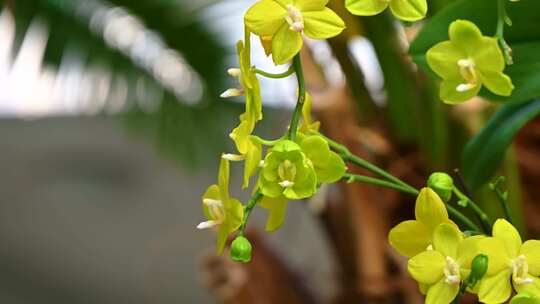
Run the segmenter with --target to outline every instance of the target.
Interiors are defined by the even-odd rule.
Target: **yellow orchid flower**
[[[302,38],[302,33],[308,37],[314,39],[325,39],[333,37],[342,32],[345,27],[343,20],[334,12],[330,9],[326,7],[328,0],[260,0],[251,7],[246,13],[244,19],[247,28],[252,32],[261,37],[271,37],[272,45],[272,56],[275,63],[279,65],[287,62],[293,58],[301,49],[303,43]]]
[[[434,72],[442,78],[439,97],[445,102],[453,104],[466,101],[477,95],[483,86],[495,94],[503,96],[510,96],[514,88],[510,77],[504,73],[505,63],[503,55],[496,38],[484,36],[475,24],[466,20],[456,20],[449,25],[449,40],[438,43],[429,49],[426,54],[427,63]]]
[[[477,244],[481,237],[472,237],[464,239],[463,234],[456,226],[448,223],[442,223],[434,229],[432,246],[427,250],[420,253],[412,258],[408,262],[408,270],[412,277],[425,288],[427,287],[425,304],[448,304],[456,297],[460,289],[460,283],[464,281],[469,275],[472,262],[474,258],[478,253]]]
[[[240,65],[240,69],[229,69],[228,73],[234,77],[238,77],[242,88],[240,89],[229,89],[222,94],[222,97],[230,97],[226,95],[232,90],[234,92],[238,91],[245,95],[245,112],[240,117],[240,123],[229,135],[234,142],[240,155],[226,154],[224,158],[234,161],[245,160],[244,169],[244,175],[242,187],[247,189],[250,177],[254,175],[257,169],[262,156],[262,145],[251,136],[257,122],[262,119],[262,100],[260,90],[260,85],[256,74],[251,67],[249,49],[249,38],[246,38],[246,46],[241,40],[237,44],[237,49]]]
[[[489,255],[489,263],[487,275],[481,282],[478,291],[478,296],[480,301],[486,303],[501,303],[507,301],[511,294],[512,284],[519,293],[528,293],[536,298],[540,298],[540,241],[536,240],[530,240],[523,243],[517,230],[507,221],[503,219],[499,219],[495,223],[493,227],[492,237],[487,238],[481,242],[479,246],[483,253]]]
[[[402,222],[392,229],[389,234],[389,242],[393,248],[403,255],[408,257],[412,257],[424,251],[433,245],[433,232],[441,223],[448,223],[456,226],[449,218],[444,204],[438,195],[431,189],[426,187],[421,190],[417,198],[415,208],[415,214],[416,220],[410,220]]]
[[[239,228],[241,224],[243,216],[243,206],[238,200],[230,197],[228,188],[230,168],[229,161],[222,157],[220,162],[220,166],[218,178],[218,184],[214,184],[208,187],[203,196],[203,211],[207,220],[200,223],[197,227],[199,229],[206,229],[214,227],[218,227],[217,246],[217,253],[220,254],[223,252],[228,236]]]

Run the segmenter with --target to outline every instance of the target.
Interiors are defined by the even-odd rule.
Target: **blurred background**
[[[234,150],[228,136],[243,111],[242,99],[224,101],[218,97],[223,90],[239,85],[225,73],[228,67],[238,66],[235,43],[243,37],[243,14],[254,0],[1,0],[0,9],[0,303],[335,303],[421,303],[421,298],[414,283],[405,275],[405,261],[389,248],[385,239],[389,228],[403,218],[412,216],[413,199],[391,191],[364,185],[332,185],[309,202],[292,203],[283,229],[273,234],[260,234],[267,214],[256,209],[249,233],[255,248],[253,263],[243,266],[214,256],[214,234],[194,228],[203,219],[199,196],[216,178],[220,152]],[[330,1],[330,6],[344,18],[348,28],[341,36],[327,41],[308,41],[302,54],[309,90],[314,100],[314,111],[326,134],[414,185],[422,186],[430,171],[458,168],[460,148],[481,126],[493,109],[481,99],[451,110],[438,100],[436,84],[412,64],[405,51],[418,29],[397,23],[388,13],[364,19],[347,14],[341,1]],[[538,234],[538,207],[526,203],[540,196],[533,189],[540,165],[530,146],[538,142],[540,126],[533,121],[506,159],[502,170],[509,178],[516,223],[522,231]],[[294,76],[284,80],[261,79],[266,117],[257,128],[257,133],[266,138],[276,138],[285,132],[295,99],[296,84]],[[253,62],[258,68],[273,72],[283,72],[287,67],[275,67],[256,39],[252,36]],[[248,196],[240,191],[241,166],[233,166],[232,193],[245,200]],[[431,0],[432,14],[452,0]],[[531,218],[521,217],[523,207]]]

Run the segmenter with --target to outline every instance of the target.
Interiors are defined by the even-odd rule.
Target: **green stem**
[[[330,139],[319,133],[316,134],[324,137],[328,142],[331,148],[339,152],[343,159],[351,162],[371,172],[379,175],[385,178],[391,182],[392,186],[388,184],[383,185],[379,184],[381,186],[385,186],[399,190],[404,190],[403,192],[414,195],[415,196],[419,194],[418,190],[382,169],[354,155],[344,146]],[[447,203],[444,203],[451,217],[459,221],[470,230],[477,232],[483,231],[480,227],[473,222],[458,210]],[[382,180],[375,179],[378,184]],[[399,189],[397,189],[396,186],[403,187]],[[372,179],[370,182],[374,184]],[[365,180],[365,177],[361,178]]]
[[[508,44],[505,40],[504,35],[504,30],[505,22],[508,22],[509,19],[506,12],[506,0],[498,0],[497,6],[498,16],[497,22],[497,26],[495,36],[497,38],[502,49],[506,64],[511,66],[513,63],[512,54],[512,50]]]
[[[484,232],[488,234],[491,232],[491,222],[488,215],[473,201],[459,190],[456,186],[455,188],[454,186],[453,191],[460,201],[461,200],[465,200],[466,202],[466,206],[470,206],[472,210],[478,217],[482,225]]]
[[[354,181],[363,182],[384,187],[391,188],[395,189],[414,196],[417,196],[419,192],[418,190],[411,187],[412,189],[386,181],[366,176],[345,173],[344,178],[348,179],[348,182]],[[480,233],[482,229],[461,212],[453,207],[447,203],[445,203],[446,208],[450,216],[458,221],[462,224],[467,227],[467,231],[468,230]]]
[[[460,222],[470,230],[477,232],[481,232],[482,230],[480,227],[473,222],[467,217],[458,210],[453,207],[447,203],[445,203],[445,205],[447,209],[450,216]]]
[[[367,176],[347,173],[344,176],[348,183],[357,182],[361,182],[393,189],[398,190],[405,193],[410,194],[415,196],[419,194],[419,191],[415,189],[412,189],[384,180]]]
[[[412,192],[417,191],[416,189],[405,182],[379,167],[359,157],[352,154],[348,149],[348,148],[330,139],[319,133],[316,134],[324,137],[327,141],[332,149],[336,150],[345,161],[348,161],[371,172],[380,176],[398,185],[402,186]]]
[[[257,189],[253,194],[246,205],[244,207],[244,213],[241,225],[239,231],[239,235],[242,236],[245,234],[245,230],[247,225],[247,223],[251,214],[251,212],[258,202],[262,197],[263,196],[259,189]]]
[[[497,197],[499,201],[502,206],[506,219],[512,224],[513,224],[513,219],[509,208],[507,199],[505,197],[502,192],[498,189],[496,189],[495,192]]]
[[[278,79],[287,77],[296,71],[295,70],[294,65],[291,65],[287,70],[281,73],[270,73],[263,70],[257,69],[258,68],[253,68],[252,71],[265,77],[274,79]]]
[[[293,64],[295,72],[297,77],[298,85],[298,97],[289,128],[288,139],[294,141],[296,137],[297,130],[299,121],[304,103],[306,94],[305,88],[305,84],[302,66],[301,62],[300,53],[293,58]]]
[[[415,191],[416,189],[398,178],[392,175],[386,171],[359,157],[350,153],[341,154],[342,158],[346,161],[348,161],[373,173],[374,173],[396,184],[403,186],[411,191]]]

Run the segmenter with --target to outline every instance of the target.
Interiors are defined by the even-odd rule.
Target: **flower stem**
[[[452,206],[447,203],[445,203],[445,205],[447,209],[450,216],[455,219],[462,223],[464,226],[468,227],[468,230],[473,230],[471,231],[479,232],[484,231],[466,216]]]
[[[298,85],[298,97],[289,128],[288,135],[288,139],[294,141],[296,137],[297,130],[299,121],[304,103],[306,94],[305,88],[305,84],[301,61],[300,53],[293,58],[293,66],[297,77]]]
[[[294,74],[295,70],[294,65],[291,65],[287,70],[281,73],[271,73],[255,68],[252,69],[253,71],[254,72],[268,78],[277,79],[284,78],[290,76],[293,72]]]
[[[369,171],[387,179],[387,181],[369,177],[357,175],[353,175],[352,177],[357,181],[365,182],[402,191],[402,192],[416,196],[419,194],[418,190],[393,175],[361,158],[354,155],[344,146],[330,139],[319,133],[315,133],[325,138],[328,142],[331,148],[337,151],[343,159],[351,162]],[[445,205],[451,217],[459,221],[471,231],[480,232],[485,230],[482,229],[457,209],[445,202]],[[345,174],[345,177],[351,178],[352,174]]]
[[[454,186],[453,191],[460,201],[465,201],[466,206],[470,206],[472,210],[478,217],[482,225],[484,231],[488,234],[491,232],[491,224],[490,220],[488,216],[477,204],[464,194],[456,187],[455,188]]]
[[[506,0],[498,0],[497,6],[498,16],[497,22],[497,26],[495,36],[498,40],[504,56],[506,64],[509,65],[513,64],[512,54],[512,50],[506,41],[504,37],[504,29],[505,23],[512,24],[506,12]]]
[[[337,151],[344,160],[352,163],[369,171],[382,177],[395,184],[402,186],[410,192],[418,191],[413,187],[386,171],[359,157],[352,154],[345,146],[338,143],[326,137],[321,134],[318,134],[325,138],[328,142],[331,148]]]
[[[348,183],[357,182],[361,182],[393,189],[398,190],[402,192],[417,196],[419,193],[419,191],[415,189],[411,189],[395,183],[380,179],[367,176],[347,173],[344,176]]]
[[[257,189],[253,194],[246,205],[244,207],[244,213],[241,225],[239,230],[239,234],[240,236],[244,236],[247,223],[251,214],[251,212],[258,202],[262,197],[263,196],[259,189]]]
[[[506,219],[512,224],[513,224],[513,220],[511,214],[508,204],[508,201],[507,192],[503,192],[499,187],[500,183],[504,182],[505,178],[501,175],[497,180],[489,185],[489,188],[496,194],[497,198],[500,203],[505,215]]]

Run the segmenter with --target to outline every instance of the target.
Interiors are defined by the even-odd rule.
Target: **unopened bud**
[[[436,172],[431,174],[427,182],[428,187],[435,191],[440,197],[444,202],[448,202],[450,200],[454,186],[452,177],[445,173],[441,172]]]
[[[239,236],[231,243],[230,255],[233,261],[245,263],[250,262],[251,258],[252,250],[252,246],[249,241],[248,239],[243,236]]]
[[[233,77],[239,77],[241,74],[241,70],[238,68],[229,68],[227,71],[228,74]]]
[[[230,88],[223,92],[220,96],[221,98],[225,98],[241,96],[243,94],[241,90],[236,88]]]
[[[488,267],[488,258],[487,256],[483,254],[478,254],[480,255],[475,256],[471,264],[471,272],[468,280],[470,285],[474,286],[477,282],[483,278],[487,271]]]

